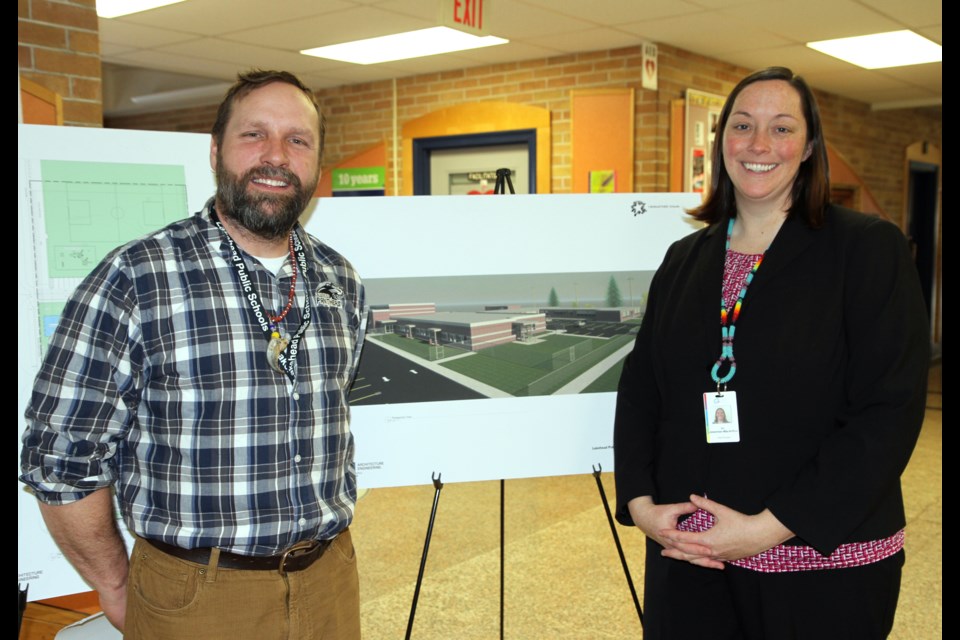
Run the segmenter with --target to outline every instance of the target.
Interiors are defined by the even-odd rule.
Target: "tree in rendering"
[[[608,284],[606,296],[606,306],[611,307],[618,307],[622,306],[622,297],[615,278],[611,274]]]
[[[560,305],[558,295],[554,287],[552,287],[549,294],[548,301],[548,307],[558,307]]]

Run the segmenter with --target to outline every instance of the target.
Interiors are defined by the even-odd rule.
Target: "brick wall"
[[[95,0],[18,0],[18,66],[21,75],[57,93],[63,98],[64,125],[102,126],[101,63],[99,53],[99,34]]]
[[[436,110],[459,103],[491,100],[522,103],[549,109],[552,115],[552,181],[555,194],[571,191],[570,94],[571,88],[630,87],[635,88],[635,188],[639,191],[664,191],[668,189],[669,153],[669,104],[690,88],[726,95],[749,70],[660,44],[659,91],[643,90],[640,84],[641,47],[584,53],[415,76],[396,80],[398,123],[403,123]],[[940,108],[871,112],[866,104],[819,92],[827,138],[863,177],[881,205],[896,220],[900,215],[903,186],[903,151],[907,145],[923,138],[942,146],[942,117]],[[392,80],[323,89],[316,94],[329,119],[325,165],[332,165],[376,144],[387,142],[388,165],[392,160]],[[106,120],[109,127],[182,131],[209,131],[216,107],[212,106]],[[392,193],[392,165],[387,168],[387,192]]]

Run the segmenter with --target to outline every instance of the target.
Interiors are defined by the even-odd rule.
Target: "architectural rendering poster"
[[[365,280],[369,310],[366,345],[351,398],[360,487],[372,487],[430,483],[434,471],[450,482],[587,473],[595,463],[612,470],[612,429],[616,383],[642,317],[649,283],[670,243],[696,229],[683,210],[696,205],[700,196],[688,194],[599,194],[567,195],[462,196],[323,200],[305,222],[307,229],[350,258]]]
[[[114,247],[198,211],[215,190],[208,159],[210,138],[206,135],[110,130],[75,127],[19,125],[18,130],[18,308],[22,321],[18,329],[18,395],[16,429],[19,450],[24,411],[47,339],[55,328],[65,301],[84,276]],[[29,588],[30,601],[89,590],[48,535],[34,497],[18,481],[18,583]]]

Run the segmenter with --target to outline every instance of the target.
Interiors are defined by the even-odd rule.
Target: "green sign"
[[[332,170],[332,191],[385,190],[385,167],[380,167],[372,167],[337,169]]]

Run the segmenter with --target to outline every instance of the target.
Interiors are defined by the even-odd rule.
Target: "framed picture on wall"
[[[470,195],[492,193],[498,169],[507,168],[511,169],[511,180],[517,194],[536,193],[536,129],[418,138],[413,141],[414,195]]]
[[[713,146],[717,137],[717,125],[725,97],[688,88],[686,92],[684,120],[684,179],[683,190],[689,192],[707,193],[711,183]]]

